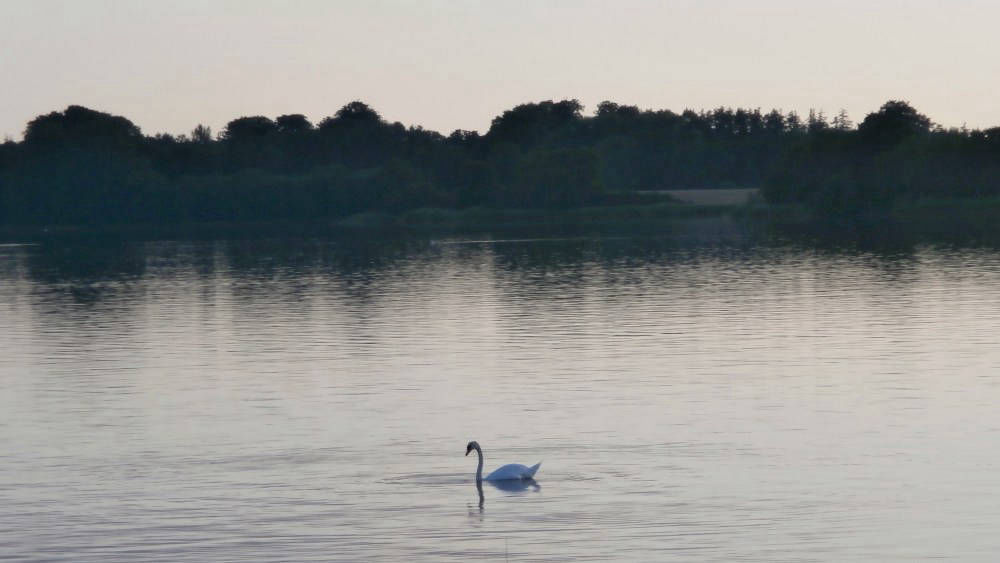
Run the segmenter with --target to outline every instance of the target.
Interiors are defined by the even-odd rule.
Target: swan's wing
[[[484,478],[489,481],[516,479],[531,479],[541,465],[540,463],[530,468],[521,464],[507,464],[497,469]]]

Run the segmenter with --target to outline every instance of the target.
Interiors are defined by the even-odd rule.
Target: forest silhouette
[[[768,203],[796,205],[820,215],[878,215],[902,200],[988,198],[1000,195],[1000,128],[977,130],[941,128],[904,101],[889,101],[854,126],[843,110],[831,120],[817,111],[802,119],[794,112],[720,108],[708,111],[641,110],[634,106],[602,102],[591,117],[575,99],[521,104],[494,118],[487,133],[457,130],[449,135],[387,121],[365,103],[355,100],[315,125],[302,115],[246,116],[231,120],[217,136],[200,124],[188,135],[145,135],[127,118],[76,106],[36,117],[27,124],[22,141],[0,144],[0,225],[88,225],[295,220],[324,221],[367,212],[395,213],[418,208],[562,209],[655,202],[649,191],[690,188],[759,187]]]

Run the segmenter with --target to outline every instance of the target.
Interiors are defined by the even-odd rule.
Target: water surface
[[[0,248],[0,559],[69,561],[508,560],[839,561],[992,560],[999,550],[1000,500],[996,494],[1000,438],[1000,252],[923,246],[885,251],[827,250],[798,245],[646,238],[507,240],[485,238],[427,240],[259,240],[191,242],[78,242]],[[512,491],[486,486],[481,506],[474,482],[475,458],[462,456],[472,438],[483,444],[487,471],[507,462],[542,463],[536,487]]]

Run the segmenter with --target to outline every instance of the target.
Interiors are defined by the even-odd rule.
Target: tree
[[[733,115],[734,132],[739,135],[746,135],[750,133],[750,112],[741,108],[738,108]]]
[[[209,144],[212,140],[212,132],[210,127],[200,124],[191,131],[191,140],[196,143],[201,144]]]
[[[52,112],[46,115],[42,115],[29,122],[24,133],[24,144],[31,146],[61,147],[72,146],[101,146],[121,148],[135,145],[143,140],[140,129],[126,118],[92,110],[82,106],[72,105],[62,112]]]
[[[846,110],[842,108],[834,118],[832,124],[834,129],[838,131],[847,131],[853,129],[853,123],[850,119]]]
[[[222,133],[221,138],[225,140],[238,142],[243,141],[256,141],[278,130],[277,125],[269,118],[262,116],[252,116],[248,117],[241,117],[233,120],[228,123]]]
[[[275,121],[277,128],[280,133],[297,133],[311,130],[313,126],[305,116],[301,114],[289,114],[277,117]]]
[[[447,138],[447,142],[458,145],[475,143],[479,141],[481,137],[477,131],[455,129]]]
[[[881,106],[878,111],[867,115],[858,128],[859,133],[863,141],[871,146],[883,149],[892,147],[908,137],[929,132],[931,127],[930,119],[919,113],[905,101],[891,100]]]
[[[778,109],[772,109],[769,113],[765,115],[763,119],[764,125],[764,129],[772,135],[779,135],[786,131],[786,124],[784,115]]]
[[[381,123],[382,119],[379,113],[366,104],[360,101],[352,101],[344,106],[336,112],[332,119],[329,117],[320,122],[320,128],[322,129],[336,122],[368,123],[373,124]]]
[[[807,130],[812,133],[823,131],[829,128],[826,117],[821,109],[818,113],[815,109],[810,109],[807,121]]]
[[[580,119],[583,108],[579,101],[574,99],[555,102],[548,100],[538,103],[518,105],[493,119],[486,137],[491,146],[508,142],[525,145],[537,143],[555,131]]]
[[[622,105],[609,101],[604,101],[599,103],[595,115],[598,118],[618,117],[633,118],[638,117],[641,113],[638,107],[633,105]]]
[[[713,129],[716,133],[723,135],[730,135],[735,133],[735,116],[733,110],[729,108],[719,107],[711,113],[711,117]]]
[[[794,133],[800,133],[805,129],[799,116],[796,111],[790,111],[785,119],[785,124],[787,132]]]

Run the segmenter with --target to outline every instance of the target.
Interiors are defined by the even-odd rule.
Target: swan
[[[540,467],[541,461],[533,466],[529,467],[519,464],[507,464],[497,469],[485,477],[485,481],[522,480],[532,479],[535,474]],[[476,475],[477,484],[484,479],[482,475],[484,457],[480,445],[475,441],[470,441],[467,446],[466,456],[474,450],[478,453],[478,465]]]

